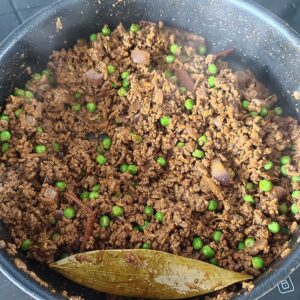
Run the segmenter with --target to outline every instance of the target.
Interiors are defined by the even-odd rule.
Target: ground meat
[[[60,258],[63,254],[78,253],[82,250],[142,247],[142,243],[151,243],[151,248],[207,261],[202,252],[193,250],[192,239],[198,235],[215,250],[219,266],[228,269],[258,276],[275,260],[288,253],[288,242],[300,216],[290,213],[290,207],[299,205],[300,200],[290,196],[292,191],[299,189],[299,182],[291,182],[290,176],[299,176],[300,130],[296,119],[276,115],[271,107],[277,99],[248,71],[233,72],[227,64],[218,59],[220,55],[197,55],[197,46],[206,44],[204,38],[147,22],[142,22],[140,30],[134,34],[120,25],[107,37],[99,34],[93,43],[81,40],[71,49],[53,52],[46,72],[38,79],[32,79],[25,86],[33,92],[34,98],[17,95],[9,97],[4,113],[9,116],[9,121],[1,120],[1,130],[9,130],[12,134],[9,150],[2,154],[0,165],[0,216],[10,232],[13,244],[8,244],[10,253],[14,254],[26,238],[32,243],[25,255],[42,263],[49,263]],[[182,45],[173,64],[167,64],[166,57],[173,42]],[[257,240],[257,244],[250,249],[239,251],[236,246],[248,236]],[[209,87],[207,80],[210,75],[207,66],[214,62],[218,69],[215,79],[215,87]],[[155,212],[163,212],[163,222],[158,222],[155,217],[144,215],[144,206],[152,206]],[[100,185],[100,190],[93,199],[75,200],[85,191],[90,192],[95,185]],[[257,185],[263,178],[273,182],[275,188],[270,192],[262,192]],[[263,257],[265,269],[257,270],[251,266],[252,255]],[[287,176],[281,176],[280,157],[288,154],[292,159],[286,167]],[[236,285],[220,292],[216,299],[228,298],[240,287]],[[285,229],[275,234],[269,232],[267,226],[272,221],[276,221]],[[122,164],[137,166],[137,174],[119,171]],[[122,207],[125,213],[119,217],[111,217],[112,206]],[[100,227],[99,218],[104,215],[111,216],[109,227]],[[212,235],[216,229],[224,232],[220,243],[213,242]],[[74,218],[66,218],[63,211],[69,207],[74,207]],[[35,145],[46,145],[46,153],[34,153]],[[208,205],[213,198],[217,201],[217,210],[208,211]],[[194,100],[192,110],[185,109],[184,103],[187,98]],[[274,161],[273,169],[266,171],[263,167],[267,160]],[[67,193],[54,184],[58,181],[66,182]],[[263,118],[257,114],[266,105],[270,111]],[[251,195],[256,201],[252,204],[244,201],[245,194]],[[164,116],[170,117],[168,126],[162,126],[160,119]],[[109,136],[112,145],[105,149],[103,140]],[[163,167],[156,162],[159,155],[167,161]],[[96,160],[100,153],[107,162],[99,165]],[[241,103],[246,97],[249,102],[248,110],[242,107]],[[289,211],[283,214],[279,208],[285,202]],[[203,158],[197,157],[195,149],[204,151]],[[254,188],[246,191],[247,182],[253,182]],[[206,142],[198,144],[198,137],[206,136]],[[123,73],[128,70],[126,82]],[[186,84],[186,90],[179,88]],[[231,50],[220,54],[230,54]]]

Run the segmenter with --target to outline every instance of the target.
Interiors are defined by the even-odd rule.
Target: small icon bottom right
[[[285,280],[283,280],[279,283],[278,288],[279,292],[282,294],[290,293],[294,291],[294,285],[289,275]]]

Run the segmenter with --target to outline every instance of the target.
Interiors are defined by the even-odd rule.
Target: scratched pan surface
[[[234,46],[237,50],[235,55],[230,59],[233,66],[238,69],[248,67],[273,91],[279,95],[280,101],[285,108],[286,112],[295,116],[300,120],[300,101],[295,101],[291,95],[295,91],[300,91],[300,37],[282,21],[262,8],[249,1],[229,0],[135,0],[119,1],[111,0],[63,0],[56,3],[35,16],[20,27],[3,42],[0,46],[0,106],[5,105],[5,99],[11,93],[14,86],[22,86],[28,78],[26,69],[29,65],[34,72],[42,70],[45,66],[51,51],[73,46],[78,38],[86,38],[92,32],[97,32],[105,22],[114,28],[120,21],[127,26],[132,23],[142,20],[158,21],[162,20],[168,25],[180,27],[206,36],[209,43],[210,50],[215,51]],[[292,242],[292,251],[290,255],[272,266],[266,273],[257,280],[255,289],[248,295],[241,295],[238,299],[256,299],[262,296],[274,287],[300,264],[300,246],[297,240],[300,233],[296,233]],[[29,277],[17,269],[5,252],[0,250],[0,268],[12,281],[36,299],[63,299],[59,294],[51,293],[49,289],[42,287]],[[97,299],[105,299],[104,295],[79,286],[68,281],[44,267],[29,261],[28,266],[59,291],[66,290],[72,295],[81,294],[86,300]],[[55,17],[61,17],[63,28],[60,32],[56,32],[55,23]],[[10,240],[4,227],[0,223],[0,239]]]

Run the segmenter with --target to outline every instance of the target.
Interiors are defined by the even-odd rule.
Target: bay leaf
[[[76,254],[50,264],[50,267],[60,273],[67,278],[81,285],[103,292],[120,296],[150,298],[155,299],[179,299],[191,297],[204,294],[218,290],[237,282],[252,279],[251,275],[244,274],[226,270],[208,263],[175,255],[160,251],[139,249],[123,249],[121,250],[98,250]]]

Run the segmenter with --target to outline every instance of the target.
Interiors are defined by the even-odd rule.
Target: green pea
[[[273,168],[273,164],[274,165],[272,161],[268,161],[263,165],[265,166],[263,166],[266,171],[267,171]]]
[[[216,211],[218,207],[218,204],[216,200],[215,199],[211,199],[210,201],[209,199],[208,208],[207,207],[208,211]]]
[[[263,117],[264,117],[268,115],[268,109],[265,107],[264,107],[260,110],[259,115]]]
[[[286,203],[282,203],[279,207],[279,212],[282,214],[286,214],[288,212],[288,208]]]
[[[86,107],[87,111],[92,113],[96,111],[97,108],[96,103],[92,102],[90,102],[86,104]]]
[[[213,236],[212,236],[214,241],[216,242],[220,242],[223,234],[222,231],[216,230],[218,231],[214,231]]]
[[[144,214],[145,214],[150,217],[153,215],[154,211],[153,207],[149,206],[146,206],[144,209]]]
[[[140,29],[140,28],[139,24],[137,24],[133,23],[132,25],[131,23],[130,30],[133,34],[134,33],[138,32]]]
[[[74,105],[73,103],[71,107],[72,111],[73,111],[77,112],[81,110],[81,104],[77,103],[74,103]]]
[[[173,75],[173,74],[170,70],[166,70],[165,69],[164,74],[167,79],[170,79]]]
[[[41,127],[39,125],[36,129],[37,132],[39,133],[43,133],[44,131],[45,130]]]
[[[14,93],[15,96],[25,96],[25,91],[23,89],[15,88]]]
[[[206,245],[205,245],[202,247],[202,251],[203,255],[207,257],[207,258],[211,258],[215,256],[215,252],[210,246]]]
[[[283,114],[283,109],[281,107],[278,107],[274,108],[274,111],[275,115],[280,116]]]
[[[5,141],[9,141],[11,138],[11,133],[9,131],[5,130],[3,131],[1,131],[0,134],[0,141],[5,142]]]
[[[94,200],[98,198],[99,198],[100,195],[99,192],[95,191],[91,191],[89,194],[89,198],[90,200]]]
[[[267,192],[271,191],[272,187],[273,189],[273,185],[271,181],[269,180],[263,179],[265,180],[262,180],[259,182],[259,186],[260,190],[265,191],[263,192]]]
[[[102,28],[102,30],[101,31],[103,36],[110,36],[111,32],[110,28],[106,25]]]
[[[157,161],[157,162],[161,167],[165,167],[167,163],[166,159],[163,157],[159,156],[156,161]]]
[[[164,219],[164,213],[160,211],[158,211],[157,213],[156,211],[155,218],[157,221],[158,222],[162,223]]]
[[[89,197],[89,192],[87,191],[83,191],[80,195],[80,199],[83,200],[90,198]]]
[[[113,206],[112,209],[111,213],[113,217],[119,217],[123,216],[124,212],[124,209],[121,207],[117,206]]]
[[[252,258],[252,264],[253,268],[258,269],[258,270],[263,268],[265,264],[264,263],[263,259],[260,257],[256,256]]]
[[[197,236],[193,238],[192,245],[194,250],[199,250],[203,247],[203,243],[202,239],[198,236]]]
[[[198,47],[198,51],[200,55],[205,55],[207,53],[207,49],[206,45],[201,45]]]
[[[49,220],[49,224],[53,226],[56,225],[57,222],[55,218],[53,217],[52,216]]]
[[[252,117],[254,117],[258,116],[258,113],[254,111],[253,111],[248,114]]]
[[[110,65],[107,66],[107,70],[109,75],[110,75],[114,74],[115,70],[114,66],[110,64]]]
[[[215,87],[215,80],[216,80],[215,76],[210,76],[208,79],[208,86],[211,88]]]
[[[283,165],[290,164],[292,160],[290,156],[285,155],[280,158],[280,163]]]
[[[185,145],[185,143],[183,142],[178,142],[176,146],[179,148],[183,148]]]
[[[81,99],[82,95],[81,93],[77,91],[77,92],[74,93],[73,97],[76,101],[77,100]]]
[[[124,79],[128,79],[130,73],[128,72],[130,71],[124,71],[121,73],[121,77],[124,81]]]
[[[140,231],[140,230],[139,226],[134,226],[131,228],[135,231]]]
[[[38,144],[40,145],[36,145],[34,148],[34,151],[39,154],[45,153],[47,150],[46,146],[41,144]]]
[[[75,212],[74,208],[70,207],[68,207],[64,210],[63,214],[65,218],[70,219],[74,218],[75,216]]]
[[[42,74],[48,77],[50,75],[50,71],[47,69],[46,69],[42,71]]]
[[[98,155],[96,159],[97,163],[100,165],[105,165],[106,163],[106,158],[102,155]]]
[[[295,203],[294,202],[291,206],[291,213],[295,215],[298,214],[299,214],[300,210],[297,204]]]
[[[185,100],[184,105],[187,110],[192,110],[194,106],[195,105],[194,100],[190,99],[186,99],[188,100]]]
[[[205,155],[204,151],[197,149],[196,149],[192,152],[192,156],[198,159],[202,159]]]
[[[55,141],[52,145],[54,150],[58,152],[61,150],[61,144],[56,142]]]
[[[7,152],[9,150],[10,146],[10,144],[6,142],[4,142],[1,146],[1,151],[3,154]]]
[[[130,85],[130,81],[128,79],[124,79],[122,82],[122,86],[126,89],[128,89]]]
[[[214,64],[209,64],[208,68],[208,72],[212,75],[213,75],[217,74],[218,70],[217,66]]]
[[[244,242],[246,247],[249,248],[254,246],[255,244],[255,239],[250,237],[249,237],[247,238],[246,238]]]
[[[291,179],[292,182],[300,182],[300,176],[292,176]]]
[[[298,200],[300,200],[300,190],[296,190],[292,192],[291,195],[292,198]]]
[[[151,73],[154,69],[153,65],[151,63],[148,67],[148,72],[150,72]]]
[[[275,234],[279,232],[281,229],[281,227],[279,223],[275,221],[272,221],[269,225],[268,223],[268,228],[270,232]]]
[[[41,78],[41,74],[37,73],[34,73],[33,76],[33,78],[35,81],[39,81]]]
[[[168,70],[166,70],[162,73],[165,75],[166,79],[172,80],[171,81],[175,84],[177,84],[178,80],[178,79],[171,71],[167,69]]]
[[[149,221],[145,220],[147,221],[144,221],[144,224],[139,226],[139,228],[142,232],[143,231],[148,227],[149,223],[150,225]]]
[[[63,192],[64,191],[67,189],[67,184],[65,182],[61,181],[57,181],[55,184],[55,187],[59,189],[59,190]]]
[[[127,92],[125,88],[123,87],[122,87],[118,90],[118,94],[120,97],[124,97],[125,96]]]
[[[142,249],[151,249],[151,244],[149,243],[143,243],[142,245]]]
[[[198,142],[199,146],[202,146],[206,144],[207,142],[207,138],[205,134],[204,134],[198,138]]]
[[[182,85],[179,89],[179,92],[182,94],[186,94],[187,92],[187,88],[183,86]]]
[[[110,149],[112,144],[112,140],[108,137],[105,137],[102,141],[103,147],[105,150],[109,150]]]
[[[244,242],[242,241],[240,242],[239,242],[237,247],[239,251],[246,249],[244,248],[246,247]]]
[[[250,103],[248,100],[243,100],[242,103],[242,107],[244,110],[248,110]]]
[[[15,112],[16,119],[17,118],[19,118],[21,114],[24,110],[25,109],[19,108],[21,109],[17,109]]]
[[[113,82],[115,83],[112,83],[112,88],[117,89],[119,88],[117,87],[119,87],[117,83]]]
[[[0,116],[0,120],[9,121],[9,119],[8,115],[4,114],[3,114],[1,115]]]
[[[250,182],[249,181],[246,185],[246,190],[251,191],[255,188],[255,187],[254,183]]]
[[[89,39],[92,43],[93,42],[97,40],[97,34],[95,33],[89,35]]]
[[[108,216],[104,215],[105,216],[101,216],[99,222],[101,227],[106,228],[110,225],[110,218]]]
[[[52,86],[56,84],[56,79],[54,75],[52,74],[51,73],[48,77],[48,80],[49,82]]]
[[[248,195],[246,195],[243,197],[244,201],[251,204],[255,204],[255,200],[254,200],[252,195],[246,194]]]
[[[218,266],[219,264],[216,258],[212,257],[214,258],[210,258],[209,261],[209,263],[213,265]]]
[[[162,126],[166,127],[170,124],[170,120],[171,120],[169,116],[164,116],[160,118],[160,122]]]
[[[28,98],[33,98],[34,96],[34,94],[30,91],[25,91],[25,97]]]
[[[136,175],[138,172],[138,168],[137,166],[133,164],[129,164],[127,170],[131,175]]]
[[[101,188],[101,186],[102,185],[98,184],[94,186],[93,186],[91,190],[93,192],[99,192]]]
[[[283,176],[287,176],[287,169],[286,165],[282,165],[280,168],[280,171]]]
[[[123,173],[127,172],[128,170],[128,165],[126,164],[121,164],[119,168],[120,172]]]
[[[175,59],[175,56],[171,54],[170,55],[166,55],[166,61],[169,65],[170,64],[174,63]]]
[[[170,47],[170,52],[175,55],[178,54],[179,49],[180,51],[180,46],[176,44],[172,44]]]
[[[31,241],[28,239],[27,239],[23,240],[23,241],[20,248],[21,248],[21,250],[25,252],[28,251],[31,245]]]

